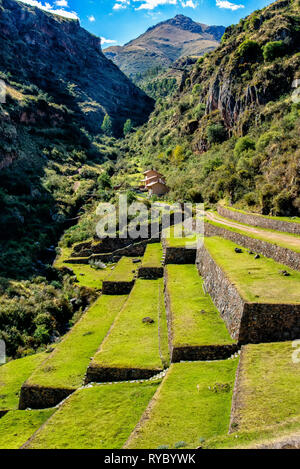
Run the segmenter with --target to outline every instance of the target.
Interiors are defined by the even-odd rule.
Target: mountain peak
[[[167,25],[171,25],[179,28],[183,30],[199,34],[203,34],[203,29],[201,24],[197,23],[190,18],[182,14],[179,14],[174,17],[167,20],[161,22],[149,28],[147,31],[148,32],[167,24]]]

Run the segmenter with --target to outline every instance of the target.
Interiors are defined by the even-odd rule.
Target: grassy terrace
[[[212,301],[210,296],[204,293],[203,288],[203,281],[194,265],[167,265],[167,287],[170,299],[170,306],[172,317],[173,347],[186,346],[217,345],[232,344],[234,343],[229,334],[224,323]]]
[[[300,417],[300,367],[299,363],[293,363],[292,356],[294,350],[291,342],[277,343],[244,346],[242,364],[239,380],[239,402],[237,420],[239,431],[248,431],[281,423],[289,419],[296,417]]]
[[[162,265],[162,261],[163,251],[162,246],[159,242],[154,244],[148,244],[148,245],[145,252],[142,263],[142,267],[147,267],[145,268],[154,267],[161,267]]]
[[[47,355],[45,352],[20,359],[12,361],[0,367],[0,410],[13,410],[18,408],[19,398],[19,393],[22,385],[39,365],[46,359]]]
[[[272,216],[268,216],[257,213],[253,213],[238,209],[226,206],[223,207],[226,208],[226,209],[237,212],[249,215],[255,215],[255,216],[267,219],[275,220],[284,221],[292,223],[300,223],[300,217],[284,217]]]
[[[163,292],[163,280],[146,280],[138,279],[129,297],[128,301],[116,320],[110,333],[103,343],[99,352],[95,355],[93,365],[95,366],[104,367],[154,369],[162,369],[162,363],[159,352],[159,304],[161,296]],[[149,317],[154,320],[154,324],[146,324],[142,322],[145,317]]]
[[[222,269],[230,280],[235,286],[245,301],[256,303],[285,304],[300,304],[300,272],[294,271],[278,263],[273,260],[262,256],[257,260],[245,250],[240,254],[235,253],[235,248],[241,247],[232,242],[219,237],[205,238],[205,246],[215,261]],[[292,276],[286,277],[280,273],[286,269]]]
[[[221,448],[242,447],[262,443],[267,443],[269,440],[300,433],[300,364],[293,363],[292,354],[295,350],[290,342],[276,343],[254,345],[249,345],[243,348],[242,365],[239,380],[238,408],[235,416],[236,432],[227,438],[217,438],[207,442],[207,448]]]
[[[178,224],[178,225],[171,226],[170,229],[165,230],[164,234],[166,238],[166,242],[168,247],[175,248],[193,247],[194,245],[196,248],[197,236],[193,236],[185,237],[184,234],[184,230],[182,224]]]
[[[102,295],[84,315],[82,318],[66,336],[42,365],[36,369],[27,382],[27,384],[50,388],[57,388],[76,389],[82,385],[83,379],[91,357],[95,353],[108,332],[115,318],[125,303],[127,296],[108,296]]]
[[[26,443],[26,442],[54,412],[52,408],[51,410],[35,411],[12,411],[5,415],[0,421],[0,449],[18,449]]]
[[[142,425],[132,436],[127,447],[133,449],[156,449],[163,445],[173,448],[180,442],[184,442],[181,447],[194,448],[200,445],[200,439],[226,434],[229,427],[232,393],[238,360],[227,360],[215,362],[202,362],[173,364],[156,395],[149,413],[142,421]]]
[[[296,234],[284,233],[259,227],[254,227],[250,225],[246,225],[239,222],[232,221],[246,228],[244,230],[240,228],[222,224],[212,220],[207,219],[206,223],[237,233],[241,234],[254,239],[258,239],[262,241],[268,242],[279,246],[285,248],[292,250],[296,252],[300,252],[299,242],[299,238]],[[231,223],[231,221],[217,214],[217,218],[221,221],[227,222]],[[255,234],[247,230],[249,227],[255,230]],[[282,236],[282,239],[279,237]]]
[[[138,383],[116,383],[112,385],[102,385],[78,391],[72,396],[35,436],[30,445],[30,449],[121,449],[134,429],[155,392],[159,382]]]
[[[123,257],[111,273],[106,279],[106,281],[113,282],[129,282],[133,281],[134,277],[134,272],[137,268],[137,265],[133,263],[133,259],[128,257]]]
[[[54,263],[54,267],[58,269],[65,267],[72,270],[77,277],[78,285],[89,288],[98,289],[98,290],[102,288],[102,282],[111,274],[111,270],[109,268],[103,269],[93,269],[90,265],[84,264],[83,265],[77,264],[65,264],[64,261],[70,258],[73,248],[62,248],[61,254]]]

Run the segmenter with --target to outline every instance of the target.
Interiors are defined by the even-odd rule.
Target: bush
[[[197,96],[201,93],[202,89],[202,86],[199,84],[195,84],[193,88],[192,93]]]
[[[237,51],[237,55],[246,62],[255,62],[259,60],[262,54],[262,51],[260,46],[256,41],[250,40],[248,40],[250,39],[246,40],[239,46]]]
[[[208,127],[207,132],[207,136],[209,143],[213,144],[216,143],[222,143],[227,137],[227,132],[223,125],[221,124],[213,124]]]
[[[245,137],[241,137],[237,142],[234,149],[234,154],[235,158],[239,159],[243,153],[249,150],[255,150],[256,146],[255,141],[250,138],[251,137],[246,136]]]
[[[275,42],[270,42],[263,46],[263,56],[265,61],[272,61],[279,57],[281,57],[285,55],[287,51],[287,47],[284,41],[273,41]]]
[[[205,112],[205,108],[206,108],[205,104],[201,103],[199,104],[198,104],[194,110],[194,118],[197,120],[199,120],[204,116]]]
[[[269,131],[261,135],[257,143],[257,147],[258,151],[262,152],[263,151],[267,148],[272,141],[279,141],[281,137],[281,134],[277,131]]]

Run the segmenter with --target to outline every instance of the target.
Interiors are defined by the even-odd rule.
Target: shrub
[[[214,143],[221,143],[225,140],[227,136],[227,132],[223,125],[221,124],[211,124],[207,129],[207,136],[209,143],[213,144]]]
[[[181,164],[185,158],[184,151],[183,147],[181,145],[177,145],[169,157],[170,161],[175,165],[177,166]]]
[[[284,41],[273,41],[275,42],[270,42],[263,46],[263,56],[265,61],[272,61],[279,57],[281,57],[285,55],[287,51],[287,47]]]
[[[284,189],[283,191],[274,198],[274,209],[275,215],[291,215],[293,212],[293,197],[291,193],[288,190]]]
[[[201,93],[202,89],[202,86],[199,84],[195,84],[193,88],[192,93],[197,96]]]
[[[241,137],[237,142],[234,149],[234,154],[235,158],[239,159],[242,154],[243,153],[249,150],[255,150],[256,146],[255,141],[250,138],[251,137],[246,136],[245,137]]]
[[[111,181],[110,177],[107,172],[105,172],[98,178],[97,182],[99,190],[111,189]]]
[[[262,52],[260,45],[255,41],[247,39],[238,47],[237,54],[240,58],[247,62],[254,62],[258,61],[261,56]]]
[[[273,141],[277,141],[281,138],[281,134],[277,131],[269,131],[261,135],[257,143],[257,147],[258,151],[264,151],[267,146]]]
[[[41,325],[39,326],[38,326],[34,334],[34,338],[41,344],[46,344],[50,342],[50,334],[45,325]]]
[[[196,120],[200,120],[204,115],[205,113],[205,109],[206,107],[204,103],[199,103],[194,110],[194,117]]]
[[[254,192],[250,192],[244,196],[244,199],[248,205],[249,206],[253,206],[257,204],[257,194]]]

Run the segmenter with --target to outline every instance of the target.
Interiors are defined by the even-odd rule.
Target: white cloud
[[[186,1],[181,1],[181,4],[183,8],[189,7],[195,9],[197,7],[197,3],[192,0],[188,0]]]
[[[141,9],[151,10],[155,9],[157,6],[167,4],[175,5],[177,4],[177,0],[133,0],[135,1],[144,2],[135,10],[143,10]],[[192,0],[187,0],[190,1]]]
[[[57,6],[64,7],[69,7],[68,2],[67,0],[56,0],[55,3]]]
[[[62,9],[56,9],[56,7],[47,3],[44,4],[36,0],[19,0],[23,3],[27,4],[31,6],[40,8],[41,9],[50,13],[56,14],[70,19],[74,19],[78,20],[80,18],[79,17],[76,12],[69,12],[61,8]],[[65,0],[59,0],[56,2],[58,6],[63,6],[58,4],[67,1]]]
[[[94,16],[92,15],[88,17],[88,20],[91,22],[95,22],[96,20]]]
[[[117,42],[116,40],[107,39],[103,37],[101,37],[101,43],[104,44],[113,44]]]
[[[116,0],[116,2],[114,6],[113,7],[114,10],[126,9],[129,4],[130,4],[130,0]]]
[[[229,9],[233,11],[243,8],[245,8],[245,6],[241,4],[237,4],[230,2],[226,0],[216,0],[216,6],[223,9]]]

